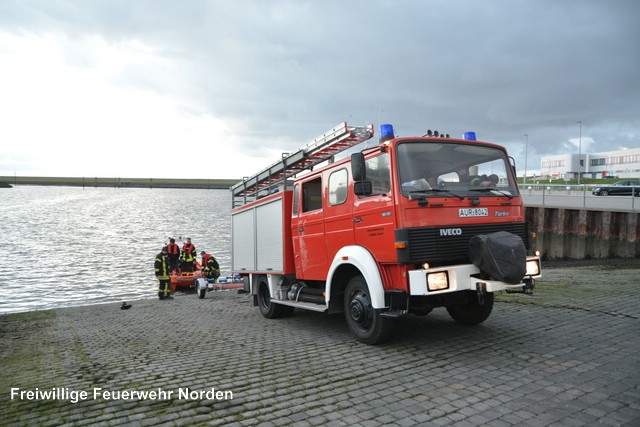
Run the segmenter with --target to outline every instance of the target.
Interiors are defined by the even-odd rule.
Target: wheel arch
[[[354,246],[342,247],[336,254],[329,269],[329,273],[327,279],[327,298],[330,312],[339,312],[343,311],[343,296],[348,282],[354,277],[358,275],[362,275],[366,282],[371,298],[372,307],[376,309],[381,309],[385,307],[384,287],[378,266],[374,258],[368,250],[361,246]]]

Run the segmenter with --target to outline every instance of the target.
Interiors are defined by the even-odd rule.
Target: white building
[[[541,158],[541,174],[551,179],[556,178],[568,179],[577,178],[579,173],[584,178],[591,178],[596,179],[609,177],[626,178],[640,178],[640,148],[628,149],[595,153],[582,153],[579,158],[578,154],[566,154],[550,156],[545,156]]]

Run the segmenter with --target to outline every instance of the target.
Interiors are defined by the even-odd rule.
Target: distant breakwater
[[[195,189],[228,189],[241,180],[239,179],[182,179],[160,178],[114,178],[92,177],[36,177],[0,176],[0,182],[5,182],[12,185],[64,186],[83,187],[139,188],[172,188]]]

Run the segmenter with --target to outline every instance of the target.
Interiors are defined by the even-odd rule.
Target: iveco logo
[[[462,235],[462,229],[458,228],[449,228],[447,229],[440,229],[440,236],[458,236]]]

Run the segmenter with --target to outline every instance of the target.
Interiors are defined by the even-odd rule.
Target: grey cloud
[[[416,134],[430,128],[442,128],[456,135],[473,127],[492,140],[519,149],[524,133],[529,134],[534,155],[555,153],[577,134],[576,120],[583,120],[583,135],[595,139],[592,149],[603,150],[619,144],[640,145],[640,55],[636,52],[640,34],[640,3],[631,0],[539,1],[334,1],[133,1],[25,1],[0,3],[0,25],[16,31],[60,31],[69,34],[99,34],[114,43],[124,39],[139,39],[155,47],[173,62],[171,69],[154,71],[140,69],[121,75],[121,84],[149,85],[150,90],[173,93],[197,101],[202,110],[233,123],[233,143],[255,155],[265,155],[269,146],[289,151],[342,120],[351,119],[357,123],[391,121],[403,135]]]

